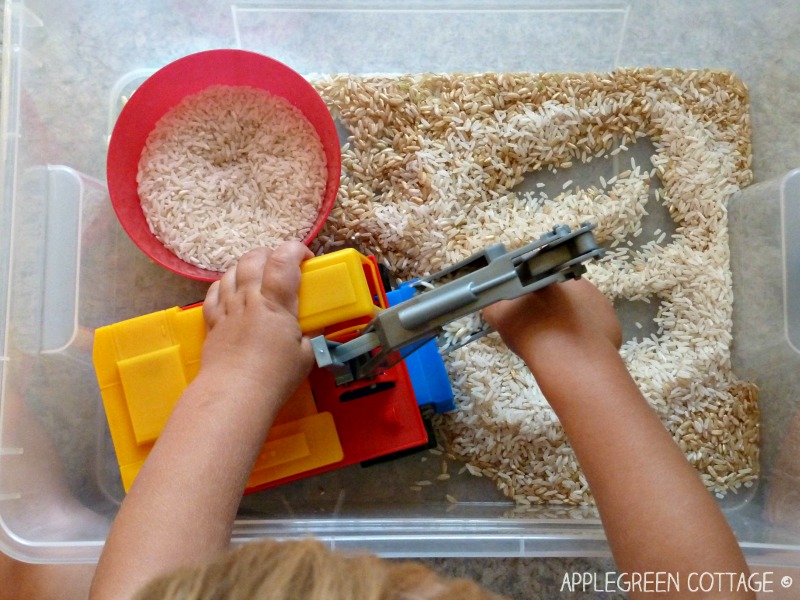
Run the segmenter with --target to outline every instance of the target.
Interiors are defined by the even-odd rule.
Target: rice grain
[[[326,159],[319,136],[301,112],[284,99],[250,87],[212,86],[199,93],[188,97],[164,116],[149,135],[140,159],[137,179],[142,208],[151,231],[170,250],[185,261],[209,270],[225,271],[247,251],[258,246],[274,247],[288,239],[302,240],[311,229],[317,217],[327,182]]]
[[[609,249],[604,260],[590,265],[587,277],[609,298],[656,303],[655,333],[626,343],[620,352],[639,388],[712,493],[723,495],[752,486],[759,473],[759,421],[757,388],[733,374],[730,364],[732,294],[727,229],[726,200],[752,180],[748,98],[745,86],[731,73],[710,70],[623,69],[601,74],[498,73],[365,76],[340,75],[315,82],[320,92],[351,134],[343,154],[343,172],[338,202],[319,240],[317,251],[330,250],[351,239],[365,252],[373,252],[400,280],[428,275],[482,250],[490,239],[514,249],[561,223],[574,227],[587,220],[597,224],[595,234]],[[525,365],[494,334],[447,354],[446,361],[458,408],[435,421],[447,452],[465,463],[466,473],[492,479],[499,490],[525,508],[529,504],[590,506],[594,500],[561,426]],[[588,189],[568,189],[550,198],[539,185],[522,195],[514,190],[527,174],[571,168],[592,158],[615,156],[641,137],[650,137],[656,149],[649,166],[632,164]],[[635,236],[642,236],[645,206],[653,198],[666,206],[676,223],[676,234],[656,233],[657,237],[634,246]],[[460,323],[446,335],[451,337],[474,326]],[[376,94],[393,102],[376,102]]]

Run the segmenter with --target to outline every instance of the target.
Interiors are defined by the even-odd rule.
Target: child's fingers
[[[236,266],[235,276],[236,290],[246,290],[259,291],[261,286],[261,279],[265,264],[271,252],[268,248],[259,247],[248,252],[240,258]]]
[[[300,265],[304,260],[314,255],[302,242],[290,241],[283,244],[274,250],[269,256],[264,264],[261,285],[261,293],[264,297],[277,303],[295,312],[297,308],[297,297],[301,276]]]
[[[220,282],[216,280],[208,289],[202,308],[204,318],[208,326],[213,327],[218,318],[219,308],[219,294]]]
[[[218,294],[219,304],[224,308],[226,301],[234,295],[236,291],[236,274],[237,266],[235,265],[227,270],[223,275],[219,281]]]
[[[218,304],[219,300],[219,293],[220,281],[218,280],[212,283],[207,291],[204,303],[214,305]]]

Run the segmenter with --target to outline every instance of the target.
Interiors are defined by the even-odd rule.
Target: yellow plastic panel
[[[121,467],[130,464],[144,462],[153,444],[139,445],[136,441],[130,416],[127,406],[123,389],[121,384],[118,380],[117,383],[102,388],[102,397],[111,435],[118,461]]]
[[[187,383],[191,382],[196,376],[199,369],[202,352],[202,348],[206,335],[205,323],[202,312],[202,305],[185,309],[175,307],[167,311],[171,327],[180,345],[181,352]]]
[[[302,277],[298,295],[299,312],[298,317],[302,331],[306,333],[321,329],[334,324],[361,317],[373,315],[375,308],[362,265],[363,256],[354,249],[346,249],[334,253],[313,258],[301,265]]]
[[[182,392],[197,374],[206,333],[201,306],[186,309],[172,308],[96,329],[93,359],[125,490],[129,488]],[[266,441],[262,461],[256,464],[249,488],[341,461],[343,454],[332,416],[328,413],[318,414],[308,381],[304,382],[279,413]],[[299,317],[303,331],[307,333],[339,323],[373,315],[376,310],[364,270],[367,260],[353,248],[306,260],[301,266],[302,276],[299,294]]]
[[[294,434],[285,437],[267,441],[257,459],[257,464],[259,468],[272,468],[284,463],[308,457],[311,453],[309,448],[307,438],[303,432]]]
[[[120,465],[120,472],[124,490],[128,493],[136,477],[143,466],[144,460],[133,463],[124,465]]]
[[[127,359],[118,362],[120,376],[133,428],[136,443],[140,445],[154,440],[158,437],[181,394],[187,385],[179,348],[175,345]]]
[[[325,268],[312,271],[304,274],[302,281],[305,288],[303,295],[299,298],[303,313],[302,317],[307,320],[332,310],[337,310],[343,307],[349,307],[357,301],[356,290],[353,283],[349,281],[349,272],[346,264],[333,264]]]
[[[292,422],[272,427],[265,444],[265,449],[276,440],[301,435],[308,445],[308,455],[278,464],[273,463],[268,455],[262,454],[256,463],[247,485],[250,489],[277,480],[341,461],[344,455],[331,413],[323,412]]]
[[[113,334],[114,348],[117,360],[130,358],[162,348],[174,345],[174,338],[171,331],[168,316],[168,311],[161,311],[126,320],[114,327]]]

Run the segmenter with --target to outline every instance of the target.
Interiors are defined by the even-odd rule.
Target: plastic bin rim
[[[791,335],[789,307],[790,301],[789,278],[787,220],[787,203],[792,201],[790,188],[794,188],[796,202],[800,202],[800,166],[790,171],[783,176],[780,183],[780,193],[781,237],[780,242],[782,266],[783,290],[783,329],[784,339],[794,352],[800,355],[800,347],[793,342],[793,336]]]

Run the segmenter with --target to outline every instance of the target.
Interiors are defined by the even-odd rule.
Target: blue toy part
[[[420,348],[409,353],[404,358],[419,407],[431,405],[436,413],[445,413],[455,409],[454,396],[446,369],[435,339],[424,343]],[[410,299],[415,293],[415,288],[411,285],[417,280],[401,283],[398,289],[386,292],[387,297],[390,307]]]

